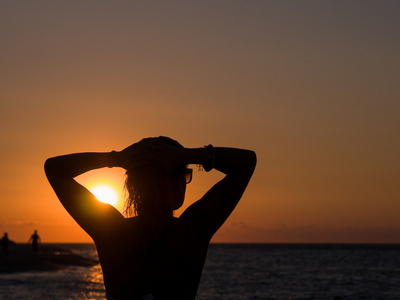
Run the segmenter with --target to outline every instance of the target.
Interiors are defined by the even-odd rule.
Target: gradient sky
[[[36,228],[44,242],[90,242],[89,238],[61,206],[44,175],[43,164],[47,157],[74,152],[120,150],[143,137],[165,135],[178,140],[186,147],[198,147],[208,144],[254,149],[258,156],[257,170],[240,204],[214,238],[213,242],[400,242],[400,1],[69,1],[4,1],[0,3],[0,235],[7,231],[11,240],[25,243]],[[221,176],[215,170],[209,174],[195,170],[193,182],[188,186],[186,207],[200,197]],[[105,178],[122,186],[123,170],[106,169],[88,173],[80,179],[85,184]]]

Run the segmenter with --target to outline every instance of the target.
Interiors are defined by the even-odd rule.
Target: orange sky
[[[240,204],[215,237],[215,242],[400,242],[400,86],[398,82],[400,67],[400,3],[396,1],[194,1],[0,1],[0,133],[0,160],[2,168],[0,184],[0,235],[7,231],[11,240],[25,243],[36,228],[44,242],[90,242],[89,238],[74,222],[59,203],[44,176],[43,163],[47,157],[74,152],[119,150],[143,137],[165,135],[173,137],[189,148],[206,145],[241,147],[255,150],[259,158],[256,172]],[[193,182],[188,186],[186,207],[201,196],[220,176],[216,171],[207,174],[195,171]],[[86,174],[83,181],[106,178],[121,186],[124,171],[107,169]]]

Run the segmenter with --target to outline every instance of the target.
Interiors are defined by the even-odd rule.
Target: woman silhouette
[[[79,225],[89,234],[95,243],[103,272],[107,298],[116,300],[129,299],[180,299],[184,300],[195,299],[210,240],[234,209],[246,188],[256,165],[256,156],[253,151],[209,146],[201,148],[185,148],[176,141],[166,137],[145,138],[119,152],[115,151],[107,153],[79,153],[49,158],[45,164],[46,176],[62,204]],[[74,177],[91,170],[104,167],[120,167],[126,169],[126,179],[125,186],[127,197],[125,208],[126,215],[135,217],[125,217],[111,205],[100,202],[84,187],[75,181]],[[186,186],[191,180],[192,170],[188,168],[189,164],[201,165],[207,172],[213,168],[225,174],[224,178],[217,183],[201,198],[185,210],[180,217],[173,217],[173,211],[181,207],[184,201]]]

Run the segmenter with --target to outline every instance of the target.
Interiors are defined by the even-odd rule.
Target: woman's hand
[[[162,166],[164,170],[168,173],[174,171],[179,165],[185,164],[182,160],[182,153],[184,150],[184,148],[180,148],[171,145],[160,140],[156,138],[148,138],[140,141],[131,145],[120,152],[119,153],[121,161],[121,166],[127,169],[135,168],[135,165],[144,163],[154,163]]]

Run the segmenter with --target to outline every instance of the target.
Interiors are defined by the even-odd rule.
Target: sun
[[[105,184],[98,184],[89,189],[96,197],[99,200],[105,203],[112,204],[110,205],[116,206],[119,200],[119,195],[118,193],[114,188],[109,185]]]

